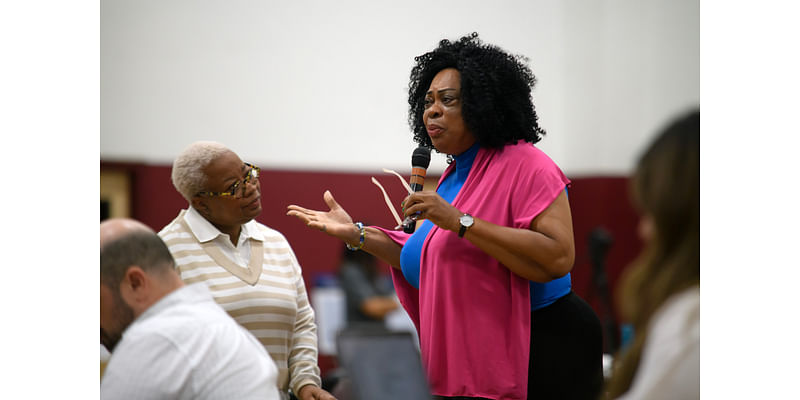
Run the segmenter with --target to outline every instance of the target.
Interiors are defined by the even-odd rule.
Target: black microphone
[[[426,171],[430,163],[430,157],[431,148],[420,146],[413,151],[412,158],[412,173],[409,185],[413,192],[421,191],[423,188]],[[410,234],[415,232],[416,222],[416,215],[405,217],[402,224],[404,232]]]

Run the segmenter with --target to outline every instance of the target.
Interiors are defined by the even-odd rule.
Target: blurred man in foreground
[[[101,383],[101,399],[279,399],[277,388],[277,367],[258,341],[232,319],[217,305],[204,285],[184,285],[174,268],[174,261],[165,244],[151,229],[136,221],[124,219],[114,219],[100,223],[100,311],[101,343],[112,352]]]

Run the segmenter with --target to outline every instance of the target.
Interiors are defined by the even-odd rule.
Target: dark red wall
[[[600,294],[592,289],[592,264],[589,257],[588,242],[589,235],[594,228],[602,228],[610,234],[612,241],[605,259],[605,270],[608,280],[609,292],[613,296],[617,281],[622,271],[635,257],[641,249],[642,244],[637,235],[638,217],[632,205],[628,187],[629,179],[625,177],[585,177],[581,178],[572,178],[572,184],[569,193],[576,247],[576,260],[572,272],[573,289],[590,304],[602,319],[605,313]],[[612,304],[612,317],[616,319],[617,311]]]
[[[340,241],[318,232],[309,230],[296,219],[285,215],[287,206],[293,204],[316,209],[327,209],[321,196],[326,189],[330,190],[338,202],[350,213],[354,220],[381,226],[394,226],[394,220],[384,202],[381,192],[369,179],[374,175],[383,185],[396,205],[404,198],[404,191],[396,177],[380,172],[373,174],[337,172],[265,170],[261,177],[263,211],[257,220],[283,233],[291,244],[303,269],[304,277],[310,289],[318,273],[335,272],[339,262],[343,245]],[[576,247],[576,261],[572,274],[574,291],[589,302],[600,315],[604,311],[598,299],[591,290],[591,276],[592,268],[588,255],[587,238],[592,229],[599,226],[607,230],[614,239],[606,260],[609,283],[613,292],[619,274],[640,250],[641,244],[636,235],[637,216],[630,202],[627,177],[573,177],[569,195],[572,210]],[[187,204],[170,183],[170,165],[155,165],[101,162],[101,170],[114,170],[127,172],[131,180],[131,216],[158,231],[173,219]]]

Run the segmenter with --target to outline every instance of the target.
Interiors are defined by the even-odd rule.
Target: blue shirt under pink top
[[[496,260],[453,232],[432,226],[423,243],[420,265],[419,290],[409,284],[399,270],[391,270],[398,297],[419,331],[421,356],[433,394],[445,396],[477,396],[498,399],[522,399],[526,398],[530,332],[531,299],[529,282],[510,271]],[[521,141],[500,149],[479,148],[464,185],[451,203],[460,210],[481,219],[500,225],[527,229],[534,218],[551,204],[570,182],[550,158],[531,144]],[[411,235],[379,228],[398,244],[403,245]],[[450,164],[439,181],[440,185],[457,168]]]
[[[419,289],[420,260],[423,244],[434,223],[424,220],[403,246],[400,260],[403,275],[412,286]],[[439,185],[436,191],[446,202],[451,203],[460,190],[466,180],[480,146],[477,141],[472,147],[463,153],[454,157],[455,171],[447,176]],[[571,276],[568,272],[565,276],[546,283],[530,282],[531,310],[541,309],[551,304],[571,291]]]

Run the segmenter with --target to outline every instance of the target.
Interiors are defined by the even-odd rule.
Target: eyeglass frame
[[[202,191],[195,194],[198,195],[203,195],[211,197],[236,197],[236,193],[241,184],[243,189],[243,194],[247,184],[253,179],[258,179],[261,170],[258,166],[245,162],[244,164],[250,168],[247,173],[243,180],[238,180],[232,184],[228,191],[224,192]]]

